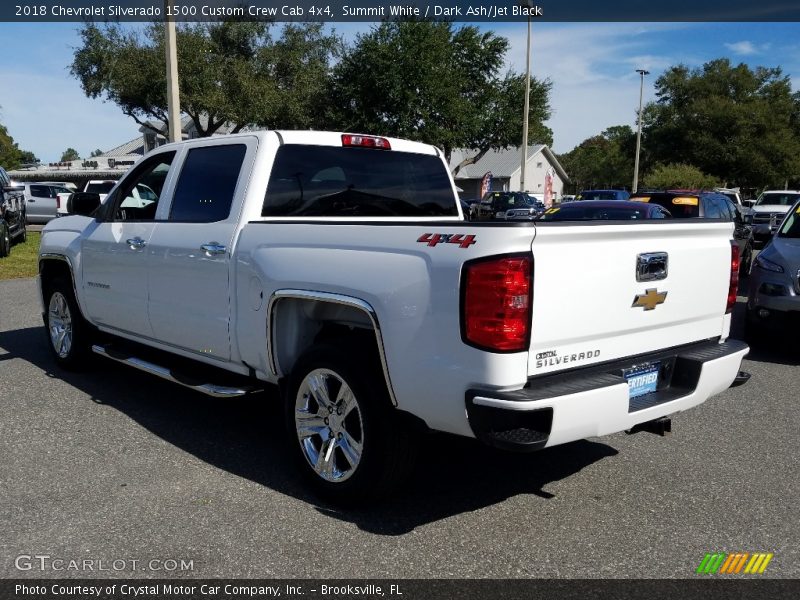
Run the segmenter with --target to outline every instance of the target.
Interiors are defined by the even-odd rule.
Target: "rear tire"
[[[298,361],[290,376],[285,395],[285,418],[290,444],[304,477],[317,494],[327,500],[339,504],[357,504],[384,496],[404,482],[413,469],[419,445],[418,434],[391,405],[379,361],[356,346],[326,343],[310,348]]]
[[[58,277],[44,284],[45,323],[48,345],[58,365],[69,370],[80,370],[86,367],[90,351],[91,341],[91,326],[82,316],[73,292],[71,281]]]

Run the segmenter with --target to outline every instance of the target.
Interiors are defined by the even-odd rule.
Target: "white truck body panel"
[[[279,337],[271,320],[284,295],[303,294],[352,302],[359,326],[377,325],[383,367],[395,406],[422,419],[432,429],[474,437],[464,402],[469,389],[485,390],[474,399],[476,405],[521,411],[553,407],[553,423],[548,445],[609,433],[698,404],[731,385],[747,348],[705,363],[692,393],[637,412],[630,412],[627,383],[528,401],[502,399],[502,393],[527,390],[541,377],[706,340],[725,341],[731,320],[725,313],[730,273],[731,224],[674,222],[540,226],[534,223],[464,223],[452,178],[448,179],[458,215],[441,217],[262,217],[262,205],[277,151],[284,143],[339,147],[342,143],[339,132],[262,132],[164,145],[148,156],[177,151],[161,195],[154,221],[124,223],[74,216],[54,220],[43,230],[41,258],[63,257],[71,266],[78,303],[86,319],[105,331],[208,364],[275,383],[291,371],[290,349],[303,343],[303,329],[290,321],[276,324],[287,329]],[[496,354],[464,343],[461,332],[462,271],[467,260],[514,253],[533,255],[532,335],[529,351]],[[211,223],[181,223],[168,220],[182,163],[192,148],[243,143],[247,148],[228,219]],[[637,254],[656,251],[669,253],[669,273],[665,279],[648,283],[635,281]],[[445,243],[432,246],[417,241],[426,234],[473,234],[476,242],[465,247]],[[633,298],[651,288],[669,293],[655,311],[632,307]],[[431,146],[389,138],[393,151],[441,156],[441,152]],[[209,243],[225,249],[211,257],[200,248]],[[133,250],[126,241],[138,237],[146,244]],[[563,358],[559,361],[536,358],[538,354]]]

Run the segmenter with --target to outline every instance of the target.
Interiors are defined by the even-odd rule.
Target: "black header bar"
[[[174,0],[169,8],[164,0],[4,0],[0,5],[0,20],[8,22],[144,22],[172,18],[177,21],[210,21],[228,19],[279,22],[377,22],[390,19],[443,20],[463,22],[520,22],[528,19],[557,22],[629,22],[690,21],[707,22],[738,21],[767,22],[800,21],[800,2],[781,0],[673,0],[658,2],[644,2],[640,0],[455,0],[451,1],[387,0]]]
[[[93,598],[107,600],[271,600],[278,598],[285,600],[451,600],[456,597],[462,600],[585,600],[590,599],[639,600],[643,598],[650,600],[795,600],[800,593],[800,583],[797,579],[773,580],[747,576],[740,578],[700,576],[692,579],[660,580],[656,579],[642,580],[599,579],[587,580],[518,579],[508,580],[370,580],[289,580],[285,579],[201,580],[178,578],[174,580],[120,579],[21,579],[0,581],[0,600],[84,600]]]

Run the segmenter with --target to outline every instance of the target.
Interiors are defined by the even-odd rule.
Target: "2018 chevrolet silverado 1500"
[[[748,346],[728,338],[738,276],[738,257],[730,223],[709,221],[499,222],[465,222],[443,154],[435,147],[397,139],[339,133],[272,131],[202,139],[161,146],[137,162],[101,205],[96,194],[74,194],[73,215],[50,222],[44,229],[40,253],[40,284],[48,339],[56,361],[65,367],[79,366],[91,351],[217,396],[239,395],[269,383],[280,385],[293,448],[302,469],[317,491],[341,501],[366,498],[397,485],[413,463],[420,431],[438,430],[475,438],[501,448],[529,450],[632,429],[699,404],[733,384]],[[146,201],[132,193],[139,184],[154,192]],[[222,382],[213,373],[240,376],[246,383]],[[190,365],[202,365],[201,373],[189,374]]]

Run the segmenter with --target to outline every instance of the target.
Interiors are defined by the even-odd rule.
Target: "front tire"
[[[326,344],[313,347],[299,359],[289,379],[285,401],[285,416],[290,443],[302,473],[316,493],[327,500],[340,504],[356,504],[386,495],[402,483],[413,469],[418,446],[416,433],[395,410],[391,405],[379,362],[356,347]]]
[[[9,256],[11,247],[11,241],[9,232],[8,227],[6,223],[0,220],[0,258],[3,258]]]
[[[45,316],[45,322],[48,345],[57,363],[62,367],[69,370],[79,370],[85,367],[88,358],[90,346],[90,325],[83,319],[75,298],[71,283],[60,277],[51,281],[44,286]]]

